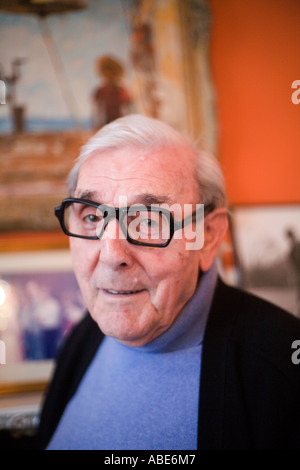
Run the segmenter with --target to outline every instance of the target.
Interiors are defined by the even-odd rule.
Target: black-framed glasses
[[[75,198],[67,198],[62,201],[61,205],[55,208],[55,214],[59,221],[62,229],[66,235],[79,238],[91,240],[101,239],[108,224],[113,219],[117,220],[124,236],[130,243],[143,246],[160,247],[166,247],[170,242],[175,232],[194,221],[199,220],[199,215],[204,215],[203,205],[199,204],[197,210],[192,213],[181,221],[175,221],[171,211],[163,207],[157,205],[147,206],[136,204],[129,207],[116,208],[88,200]],[[210,206],[206,206],[205,214],[214,208]]]

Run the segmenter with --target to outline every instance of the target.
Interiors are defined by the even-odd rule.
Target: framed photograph
[[[300,205],[293,204],[289,205],[249,206],[232,207],[231,212],[232,231],[239,274],[239,282],[242,287],[280,306],[296,316],[300,316]]]
[[[79,289],[72,270],[69,250],[0,253],[0,342],[1,346],[0,385],[0,396],[18,393],[41,391],[45,388],[53,367],[53,361],[66,334],[82,317],[85,310]]]

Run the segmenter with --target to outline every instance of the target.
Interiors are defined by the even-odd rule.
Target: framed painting
[[[239,281],[242,287],[278,305],[296,316],[300,316],[300,205],[296,204],[289,205],[270,205],[233,207],[231,211],[232,231],[239,274]]]
[[[45,388],[52,370],[54,359],[67,332],[82,318],[85,309],[81,297],[71,266],[70,256],[68,250],[54,250],[50,251],[42,251],[11,253],[0,253],[0,330],[1,352],[0,379],[0,396],[4,395],[37,391],[41,391]]]
[[[4,82],[6,94],[5,104],[0,107],[0,133],[21,133],[66,132],[90,129],[93,124],[93,94],[100,81],[104,80],[103,69],[98,67],[98,62],[101,57],[108,56],[120,64],[123,74],[123,82],[127,81],[127,71],[129,60],[129,39],[122,4],[119,0],[86,0],[64,1],[21,2],[13,0],[9,2],[0,2],[0,36],[3,49],[0,67],[0,79]],[[78,31],[85,31],[78,42]]]
[[[210,30],[210,13],[207,0],[187,0],[183,2],[168,0],[155,2],[151,0],[92,0],[28,2],[21,6],[19,0],[9,2],[0,2],[0,37],[3,48],[0,65],[0,80],[3,87],[0,110],[0,134],[5,135],[25,133],[65,133],[94,130],[121,115],[131,112],[137,112],[159,118],[197,138],[201,134],[202,143],[211,146],[214,140],[213,97],[207,55]],[[79,42],[78,31],[84,31]]]

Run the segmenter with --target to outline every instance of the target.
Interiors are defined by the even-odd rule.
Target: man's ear
[[[226,233],[228,226],[227,210],[224,208],[220,208],[215,210],[211,213],[206,216],[204,220],[204,243],[202,248],[199,253],[199,266],[202,271],[207,271],[212,265],[218,253],[219,248],[222,241]]]

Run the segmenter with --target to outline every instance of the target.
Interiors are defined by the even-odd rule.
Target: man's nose
[[[130,266],[132,263],[132,257],[129,249],[128,242],[125,235],[122,230],[117,220],[111,220],[106,226],[103,234],[100,241],[100,253],[99,260],[115,269],[121,266]]]

